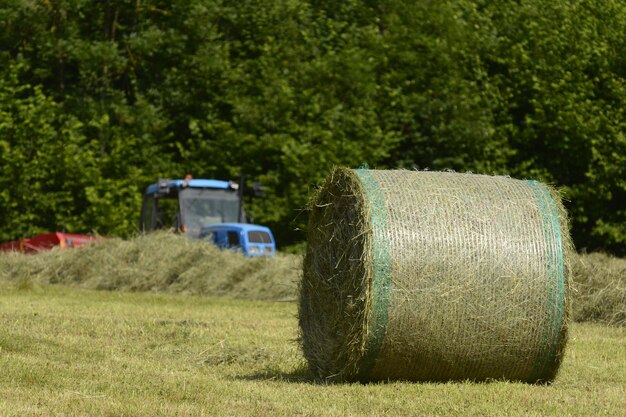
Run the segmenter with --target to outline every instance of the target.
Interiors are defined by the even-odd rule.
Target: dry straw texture
[[[557,195],[549,188],[537,182],[481,175],[440,172],[357,170],[337,168],[329,176],[312,200],[307,251],[300,291],[299,319],[304,353],[314,374],[327,380],[370,381],[392,379],[435,381],[502,378],[532,382],[552,380],[556,374],[565,348],[569,310],[572,249],[564,210]]]
[[[0,281],[29,285],[53,284],[74,285],[90,289],[132,291],[158,291],[252,299],[291,300],[296,298],[295,284],[300,270],[300,257],[280,254],[273,258],[246,258],[241,254],[219,249],[210,243],[189,240],[183,236],[165,232],[158,232],[128,240],[112,238],[74,250],[62,251],[58,249],[33,255],[23,255],[19,253],[0,253]]]
[[[581,254],[574,263],[574,289],[575,289],[573,314],[575,321],[592,321],[617,326],[626,326],[626,260],[599,253]]]

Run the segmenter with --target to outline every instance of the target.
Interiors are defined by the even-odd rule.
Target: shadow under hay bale
[[[393,379],[428,381],[505,379],[535,382],[553,380],[558,370],[566,343],[570,306],[570,260],[573,253],[564,209],[554,191],[538,182],[480,175],[439,172],[356,170],[337,168],[328,177],[311,202],[308,244],[300,290],[299,317],[303,352],[313,373],[318,377],[329,380],[370,381]]]

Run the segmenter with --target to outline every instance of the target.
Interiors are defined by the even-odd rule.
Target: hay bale
[[[336,168],[327,178],[311,202],[308,242],[300,288],[299,319],[303,352],[314,374],[326,380],[369,381],[392,379],[427,381],[506,379],[532,382],[552,380],[558,371],[566,342],[570,295],[570,259],[572,251],[564,208],[554,191],[538,182],[480,175],[442,172],[391,171]]]

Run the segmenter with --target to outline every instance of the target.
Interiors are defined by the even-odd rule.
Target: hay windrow
[[[83,288],[101,290],[171,292],[198,295],[225,296],[235,298],[277,300],[292,300],[296,298],[296,285],[301,267],[300,257],[293,255],[280,254],[272,258],[246,258],[242,254],[220,249],[207,242],[189,240],[185,237],[166,232],[158,232],[126,240],[111,238],[73,250],[64,250],[55,249],[34,255],[25,255],[18,253],[0,253],[0,282],[28,282],[32,285],[60,284],[78,286]]]
[[[601,253],[581,254],[574,263],[574,276],[575,300],[573,304],[573,316],[576,321],[589,321],[616,326],[626,327],[626,259],[617,258]]]
[[[470,174],[404,171],[349,170],[340,167],[332,172],[312,200],[309,230],[309,248],[305,257],[300,299],[300,323],[304,353],[313,372],[321,378],[364,381],[392,379],[443,381],[465,379],[481,380],[503,378],[533,382],[553,380],[558,370],[567,339],[567,325],[570,314],[570,285],[572,249],[565,212],[555,191],[537,182]]]

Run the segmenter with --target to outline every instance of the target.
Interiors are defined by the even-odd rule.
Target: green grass
[[[552,386],[538,386],[512,382],[425,384],[398,382],[365,385],[357,384],[325,385],[312,381],[297,344],[296,304],[292,302],[253,301],[166,294],[106,292],[59,286],[0,284],[0,416],[96,415],[111,416],[289,415],[418,415],[422,416],[481,415],[617,416],[626,414],[626,328],[573,323],[570,340],[560,375]]]

